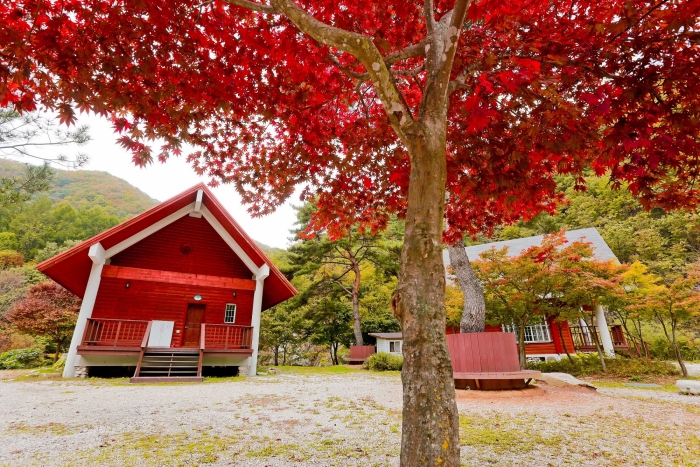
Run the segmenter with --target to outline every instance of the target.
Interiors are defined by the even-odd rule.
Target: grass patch
[[[18,423],[13,423],[8,426],[7,431],[8,433],[13,434],[21,433],[36,436],[48,435],[61,436],[65,436],[74,434],[80,430],[76,427],[70,427],[67,425],[59,423],[50,423],[42,425],[29,425],[23,422]]]
[[[555,434],[549,435],[544,434],[540,431],[523,429],[523,425],[530,426],[536,425],[532,416],[522,416],[517,419],[509,420],[499,415],[487,418],[481,417],[472,417],[461,415],[460,420],[460,444],[479,448],[488,447],[495,453],[500,455],[511,452],[529,452],[536,449],[551,448],[560,445],[563,437]]]
[[[664,383],[659,385],[662,386],[658,388],[650,387],[643,387],[627,386],[625,382],[613,381],[592,381],[592,384],[598,387],[605,388],[635,389],[654,391],[671,392],[679,392],[678,388],[675,384],[669,383]]]

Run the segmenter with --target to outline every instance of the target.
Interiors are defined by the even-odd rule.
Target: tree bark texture
[[[452,268],[463,293],[464,297],[464,304],[463,311],[460,323],[460,329],[462,333],[471,333],[484,332],[485,328],[485,302],[483,289],[471,266],[468,256],[463,245],[459,243],[460,244],[448,246],[448,251]]]
[[[354,322],[353,329],[356,342],[356,345],[360,346],[364,345],[361,327],[361,320],[359,304],[359,296],[360,280],[361,280],[359,264],[353,259],[352,262],[352,266],[355,277],[353,284],[352,295],[352,299]]]
[[[402,372],[403,392],[403,419],[401,461],[401,467],[448,466],[459,466],[459,424],[451,362],[446,342],[445,285],[445,274],[442,256],[442,236],[446,175],[445,142],[445,119],[432,124],[422,123],[417,135],[407,146],[412,158],[405,233],[398,287],[392,298],[392,308],[402,327],[404,363]]]
[[[564,340],[564,337],[562,328],[562,324],[561,322],[557,322],[558,333],[563,347],[566,354],[570,362],[573,362],[573,358],[571,356]]]
[[[518,348],[519,356],[519,360],[521,369],[526,369],[527,364],[526,349],[525,344],[524,331],[526,324],[522,324],[517,326]]]

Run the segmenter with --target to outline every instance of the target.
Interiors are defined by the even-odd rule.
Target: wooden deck
[[[81,344],[77,348],[77,353],[81,355],[104,355],[132,356],[140,357],[143,353],[156,350],[147,346],[152,321],[135,320],[100,319],[89,318],[87,323]],[[202,323],[199,347],[170,347],[167,351],[177,351],[177,349],[186,349],[198,351],[207,356],[253,356],[252,343],[253,327],[224,324],[212,324]]]

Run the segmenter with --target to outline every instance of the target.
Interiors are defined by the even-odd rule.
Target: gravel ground
[[[398,465],[401,417],[401,385],[399,376],[354,372],[346,374],[287,374],[236,379],[202,384],[130,385],[122,380],[35,380],[0,376],[0,466],[187,466],[194,465],[229,466],[389,466]],[[700,398],[653,390],[605,388],[598,391],[555,388],[544,385],[524,391],[490,392],[458,391],[463,465],[546,466],[631,466],[700,465]]]

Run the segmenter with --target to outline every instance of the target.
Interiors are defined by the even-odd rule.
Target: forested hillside
[[[131,217],[153,206],[158,202],[124,180],[105,172],[84,170],[74,171],[52,168],[54,175],[50,185],[50,190],[44,194],[54,203],[65,200],[77,209],[88,209],[99,205],[107,214],[116,216],[121,219]],[[18,177],[22,175],[25,169],[25,164],[5,159],[0,159],[0,177]]]

